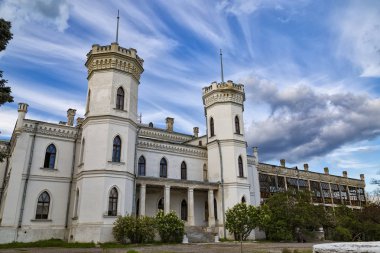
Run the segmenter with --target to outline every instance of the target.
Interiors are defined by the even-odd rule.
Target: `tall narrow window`
[[[85,146],[85,139],[83,139],[82,142],[82,146],[80,158],[80,163],[83,163],[84,156]]]
[[[53,169],[55,165],[56,153],[56,148],[54,144],[50,144],[47,148],[46,150],[44,164],[44,168],[49,168]]]
[[[117,215],[117,211],[118,195],[117,189],[114,187],[113,187],[110,192],[109,197],[108,214],[108,216],[115,216]]]
[[[218,219],[217,212],[217,202],[215,198],[214,199],[214,216],[216,220]]]
[[[205,163],[203,166],[203,179],[204,181],[208,181],[208,173],[207,166]]]
[[[90,103],[91,94],[91,90],[89,90],[88,93],[87,102],[86,109],[86,113],[90,112],[89,111]]]
[[[113,147],[112,158],[112,162],[120,162],[121,150],[121,140],[119,136],[116,136],[113,141]]]
[[[182,180],[186,180],[187,178],[187,167],[185,162],[183,161],[181,165],[181,178]]]
[[[214,132],[214,121],[212,117],[210,119],[210,133],[211,137],[215,135]]]
[[[240,155],[238,159],[239,176],[240,177],[244,177],[243,162],[242,158]]]
[[[122,87],[119,87],[117,91],[116,104],[116,109],[124,110],[124,91]]]
[[[38,200],[35,219],[48,219],[49,210],[50,204],[50,198],[49,194],[45,191],[41,193],[38,199]]]
[[[74,211],[74,217],[78,217],[78,213],[79,197],[79,189],[77,189],[76,194],[75,204]]]
[[[165,158],[162,158],[160,162],[160,177],[166,178],[167,176],[167,162]]]
[[[186,200],[182,200],[181,205],[181,219],[185,221],[187,221],[188,213],[187,203]]]
[[[158,210],[164,210],[164,198],[161,198],[158,203],[158,207],[157,205]]]
[[[239,117],[237,116],[235,116],[235,133],[240,134],[240,126]]]
[[[144,156],[140,156],[138,163],[138,175],[141,176],[145,176],[146,174],[145,167],[146,169],[146,162]]]
[[[246,200],[244,196],[243,196],[241,200],[241,203],[246,203]]]
[[[139,216],[140,216],[140,199],[137,199],[136,204],[136,217]]]

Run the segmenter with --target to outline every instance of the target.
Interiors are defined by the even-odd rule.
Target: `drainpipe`
[[[137,176],[138,171],[137,164],[137,155],[138,137],[139,133],[141,129],[141,127],[138,127],[137,130],[135,144],[135,148],[134,171],[135,169],[134,178],[133,196],[132,210],[132,214],[138,215],[136,212],[136,198]]]
[[[218,145],[219,152],[220,164],[221,174],[221,178],[222,196],[222,212],[224,235],[224,239],[226,239],[225,215],[225,209],[224,192],[224,184],[223,169],[222,154],[221,150],[220,141],[218,140],[216,140]]]
[[[34,133],[32,140],[31,149],[28,164],[26,177],[23,190],[23,194],[22,199],[20,213],[19,217],[18,226],[16,230],[16,240],[18,236],[18,232],[21,227],[22,223],[24,210],[26,197],[27,190],[30,174],[32,163],[33,156],[35,145],[36,134],[38,129],[39,123],[37,122],[35,126]]]
[[[69,185],[68,194],[67,205],[66,212],[66,216],[65,227],[67,230],[68,226],[69,218],[69,213],[70,203],[72,192],[73,179],[75,167],[76,151],[77,142],[79,134],[79,130],[80,130],[78,127],[78,132],[75,138],[74,143],[73,151],[72,164],[70,181]]]

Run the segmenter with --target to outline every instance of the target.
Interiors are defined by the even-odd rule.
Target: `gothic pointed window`
[[[112,162],[120,162],[121,150],[121,140],[119,136],[116,136],[113,141],[113,147],[112,158]]]
[[[124,91],[122,87],[119,87],[117,91],[116,104],[116,109],[124,110]]]
[[[89,111],[90,104],[91,94],[91,90],[88,90],[88,94],[86,108],[86,115]]]
[[[160,162],[160,177],[165,178],[167,178],[167,162],[165,158],[162,158]]]
[[[146,169],[145,171],[146,166],[146,162],[144,156],[140,156],[138,163],[138,175],[141,176],[145,176],[146,174]]]
[[[110,192],[109,196],[108,211],[108,216],[116,216],[117,214],[118,195],[118,193],[117,188],[113,187]]]
[[[182,200],[181,205],[181,218],[183,221],[187,221],[188,213],[188,208],[186,200]]]
[[[56,148],[54,144],[50,144],[47,148],[46,150],[44,164],[44,168],[49,168],[53,169],[55,165],[56,155]]]
[[[243,196],[241,200],[241,203],[246,203],[246,200],[244,196]]]
[[[35,219],[41,219],[45,220],[48,219],[49,210],[50,204],[50,195],[45,191],[41,193],[38,199],[36,213]]]
[[[240,134],[240,126],[239,117],[237,116],[235,116],[235,133]]]
[[[158,210],[162,210],[163,212],[164,208],[164,198],[161,198],[158,203],[158,207],[157,205]]]
[[[243,162],[242,158],[243,157],[239,156],[238,161],[239,177],[244,177]]]
[[[186,180],[187,178],[187,167],[185,162],[182,162],[181,167],[181,178],[182,180]]]
[[[215,134],[214,133],[214,121],[212,117],[210,119],[210,134],[212,138]]]

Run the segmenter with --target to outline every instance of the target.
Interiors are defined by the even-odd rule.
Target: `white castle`
[[[247,144],[244,133],[243,114],[245,97],[244,86],[231,81],[219,83],[213,82],[210,86],[203,88],[203,101],[207,123],[207,135],[198,136],[199,128],[195,126],[193,134],[181,134],[173,131],[174,118],[166,118],[167,129],[154,128],[152,123],[146,124],[139,122],[137,109],[139,81],[144,61],[137,54],[136,50],[123,48],[116,43],[105,46],[93,45],[85,64],[88,69],[88,91],[85,118],[78,118],[74,127],[75,109],[67,110],[67,121],[56,124],[27,119],[28,104],[19,103],[17,122],[10,142],[2,142],[0,147],[8,150],[9,156],[0,166],[1,199],[0,220],[0,243],[16,241],[30,241],[53,238],[59,238],[70,241],[91,242],[113,241],[112,230],[113,223],[118,215],[135,214],[153,216],[161,209],[166,213],[174,210],[189,228],[195,227],[224,236],[224,211],[240,202],[260,205],[260,191],[256,166],[258,161],[256,148],[253,156],[247,156]]]

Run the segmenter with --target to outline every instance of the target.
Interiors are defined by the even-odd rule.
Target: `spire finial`
[[[117,22],[116,37],[116,43],[118,43],[118,39],[119,25],[119,9],[118,11]]]
[[[222,85],[224,83],[224,79],[223,68],[223,60],[222,53],[222,49],[220,49],[220,55],[221,69],[221,77]]]

